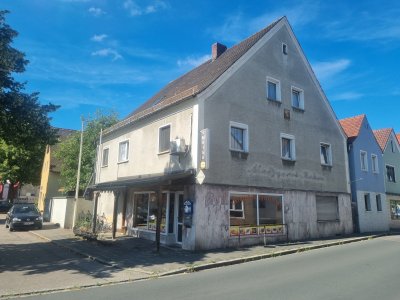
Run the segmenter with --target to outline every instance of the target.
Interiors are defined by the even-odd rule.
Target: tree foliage
[[[84,124],[86,124],[83,135],[82,156],[80,178],[80,189],[84,190],[87,186],[95,169],[95,165],[97,146],[101,130],[109,127],[115,124],[118,120],[117,114],[113,112],[109,114],[104,114],[100,111],[97,111],[94,118],[87,117]],[[64,185],[65,191],[74,191],[76,186],[78,163],[81,132],[77,132],[59,144],[55,152],[55,156],[61,163],[61,177]]]
[[[45,148],[47,144],[52,144],[56,142],[56,130],[50,126],[50,118],[48,114],[54,111],[59,107],[50,103],[45,105],[41,105],[38,98],[38,93],[29,94],[24,92],[25,84],[16,81],[13,76],[14,73],[21,73],[25,71],[25,67],[28,63],[24,54],[11,46],[14,38],[19,34],[9,26],[5,21],[5,17],[8,11],[0,11],[0,176],[4,178],[9,178],[14,181],[18,180],[23,183],[30,183],[37,184],[40,180],[40,174]]]

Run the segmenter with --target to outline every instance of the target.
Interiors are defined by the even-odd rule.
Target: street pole
[[[77,180],[75,192],[74,207],[73,216],[73,220],[72,227],[74,227],[76,219],[76,215],[77,203],[79,195],[79,190],[80,174],[81,164],[82,152],[83,140],[84,120],[83,116],[81,116],[81,130],[80,145],[78,163],[77,176]]]

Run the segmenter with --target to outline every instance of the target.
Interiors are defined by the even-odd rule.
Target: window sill
[[[231,155],[231,157],[241,159],[247,159],[247,158],[249,154],[249,152],[244,151],[234,150],[230,149]]]
[[[296,111],[300,113],[304,113],[306,111],[302,108],[292,106],[293,111]]]
[[[171,153],[170,152],[170,150],[165,150],[167,151],[158,152],[157,155],[162,155]]]
[[[366,172],[368,172],[368,169],[361,169],[361,171]]]
[[[340,220],[338,219],[334,220],[317,220],[317,223],[340,223]]]
[[[295,163],[296,161],[296,159],[293,159],[281,157],[282,161]]]
[[[122,164],[127,163],[130,161],[128,160],[123,160],[125,161],[120,161],[116,164]]]
[[[266,99],[272,103],[274,103],[280,105],[282,104],[282,101],[277,99],[268,98]]]
[[[101,166],[101,168],[107,168],[109,166],[107,165],[103,165],[105,166]]]
[[[332,168],[332,164],[321,164],[322,169],[327,170],[331,170]]]

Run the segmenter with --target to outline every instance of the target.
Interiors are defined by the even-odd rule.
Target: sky
[[[25,53],[29,63],[24,73],[15,75],[18,81],[27,81],[26,92],[40,92],[40,103],[45,104],[50,102],[62,106],[52,114],[52,126],[71,129],[80,129],[81,123],[80,118],[93,116],[98,109],[105,113],[116,112],[121,120],[165,85],[210,58],[212,43],[219,42],[231,47],[282,16],[286,16],[338,118],[345,118],[365,113],[372,127],[376,129],[392,127],[400,133],[400,80],[400,1],[369,1],[337,1],[205,0],[20,0],[2,0],[0,9],[10,10],[5,21],[19,33],[13,44],[15,48]]]

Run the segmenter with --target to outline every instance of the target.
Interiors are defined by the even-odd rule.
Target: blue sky
[[[52,114],[52,126],[74,129],[80,129],[80,116],[93,115],[97,108],[106,111],[115,110],[122,119],[166,84],[209,58],[212,43],[218,41],[229,47],[261,29],[283,15],[287,16],[300,43],[338,117],[343,118],[365,113],[374,129],[392,127],[400,133],[400,88],[398,71],[400,66],[400,1],[326,1],[214,0],[191,1],[139,0],[2,0],[2,8],[11,11],[6,20],[19,34],[13,46],[24,52],[30,62],[25,73],[17,76],[18,80],[27,81],[27,91],[40,91],[40,102],[45,103],[51,102],[62,106],[57,112]]]

